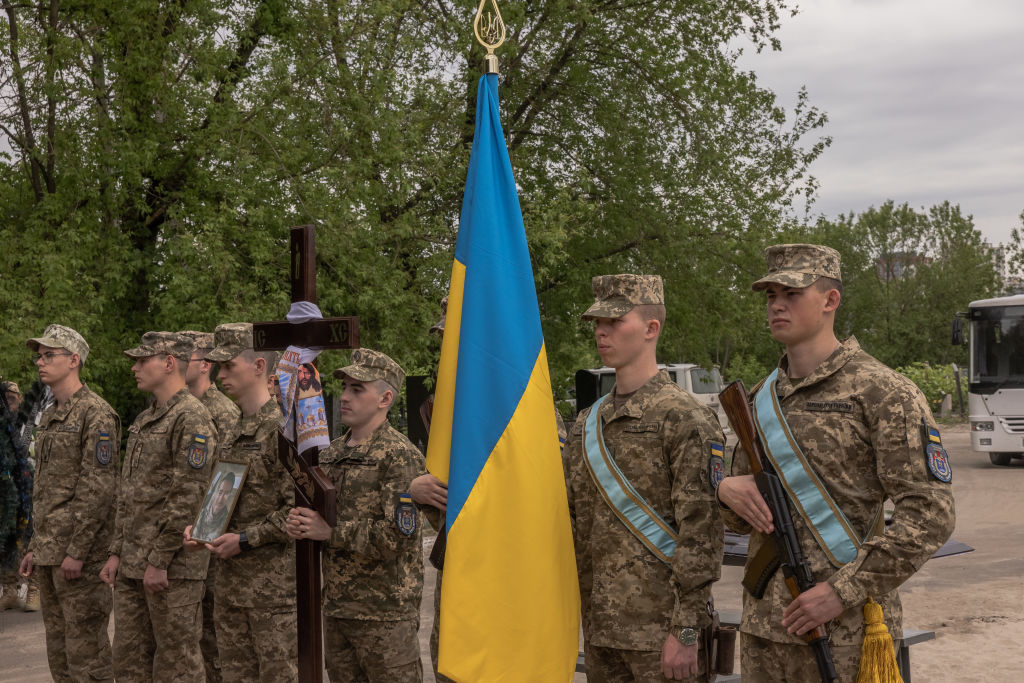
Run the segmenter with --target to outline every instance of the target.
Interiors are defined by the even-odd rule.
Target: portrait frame
[[[191,533],[192,540],[208,545],[224,533],[237,503],[250,465],[241,463],[219,462],[215,468]],[[226,481],[231,483],[231,491],[226,493],[226,497],[218,496],[218,490]]]

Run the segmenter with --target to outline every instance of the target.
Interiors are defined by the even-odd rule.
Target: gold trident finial
[[[485,57],[484,70],[487,74],[495,74],[499,73],[497,56],[494,54],[494,50],[501,46],[506,38],[506,27],[495,0],[481,0],[474,21],[474,33],[479,43],[486,48],[488,53]],[[488,10],[485,16],[484,7],[489,1],[493,11]]]

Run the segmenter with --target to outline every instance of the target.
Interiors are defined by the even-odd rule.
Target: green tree
[[[841,252],[843,260],[844,298],[837,315],[837,331],[842,337],[853,333],[867,351],[890,366],[909,366],[919,361],[936,365],[966,362],[965,349],[950,344],[951,324],[956,312],[965,311],[970,301],[995,295],[1001,283],[991,250],[969,217],[948,201],[920,211],[890,201],[856,215],[848,214],[834,220],[822,219],[805,233],[804,238],[829,244]]]
[[[8,375],[31,375],[23,340],[54,320],[76,326],[94,346],[85,375],[128,418],[141,404],[121,352],[148,329],[210,328],[227,320],[279,318],[286,310],[287,226],[306,222],[318,225],[321,306],[327,314],[360,314],[363,343],[392,353],[410,372],[424,372],[435,364],[436,347],[425,339],[447,285],[471,140],[480,49],[471,35],[475,3],[329,0],[52,1],[44,5],[0,1],[0,240],[0,304],[6,323],[0,335],[0,362]],[[555,384],[564,390],[575,368],[597,363],[588,332],[578,322],[594,274],[628,270],[661,273],[668,283],[669,322],[662,351],[665,360],[719,361],[749,344],[743,330],[752,302],[734,296],[759,268],[760,250],[784,226],[795,196],[814,192],[807,168],[828,142],[816,133],[826,120],[802,95],[789,113],[737,63],[738,49],[776,49],[780,17],[790,10],[783,0],[708,0],[663,2],[533,0],[499,3],[511,33],[501,52],[503,121],[521,194]],[[325,367],[342,361],[328,354]]]

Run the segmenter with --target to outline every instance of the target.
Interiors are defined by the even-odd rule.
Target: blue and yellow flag
[[[427,456],[427,468],[449,486],[446,519],[448,536],[441,592],[439,671],[458,682],[514,681],[565,682],[572,678],[578,651],[579,591],[552,394],[531,263],[512,170],[500,123],[496,75],[484,75],[479,81],[475,131],[453,267]]]

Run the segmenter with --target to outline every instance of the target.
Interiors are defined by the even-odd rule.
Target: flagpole
[[[506,26],[501,16],[496,0],[481,0],[473,24],[475,36],[478,41],[487,51],[484,61],[484,73],[489,74],[499,74],[499,63],[494,51],[504,43],[507,35]],[[489,2],[494,11],[488,10],[485,15],[484,9]]]

